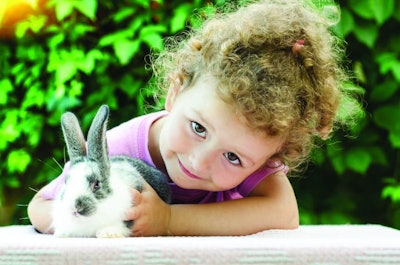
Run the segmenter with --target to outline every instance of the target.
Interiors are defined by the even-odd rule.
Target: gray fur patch
[[[109,159],[112,163],[125,161],[127,162],[138,171],[142,178],[149,184],[153,187],[162,200],[168,203],[172,202],[171,201],[171,193],[170,188],[167,182],[167,178],[162,172],[155,168],[147,164],[143,161],[126,156],[114,156]],[[140,193],[143,189],[143,185],[135,187]]]
[[[75,164],[84,162],[88,159],[86,157],[80,156],[79,157],[75,157],[72,161],[71,159],[71,164]]]
[[[134,221],[132,220],[128,220],[130,221],[123,221],[126,227],[130,229],[131,229],[134,223]]]
[[[109,196],[112,193],[108,179],[109,178],[107,178],[94,173],[87,176],[87,179],[89,186],[93,193],[96,199],[100,200],[105,198]]]
[[[83,216],[89,216],[95,213],[96,209],[96,205],[95,200],[88,196],[81,196],[75,200],[75,206],[77,213],[78,213]]]

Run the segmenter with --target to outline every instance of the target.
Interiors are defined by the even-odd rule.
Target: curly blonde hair
[[[176,81],[188,89],[195,76],[209,72],[219,80],[218,93],[222,100],[232,105],[236,112],[243,116],[251,128],[262,131],[267,135],[283,136],[284,142],[279,152],[274,156],[290,166],[292,170],[297,168],[307,157],[313,145],[315,136],[326,139],[332,131],[341,96],[341,85],[346,77],[338,61],[342,57],[343,51],[340,40],[331,33],[332,21],[323,15],[320,9],[311,6],[309,2],[298,0],[264,0],[245,4],[232,12],[219,13],[205,20],[202,26],[187,33],[183,39],[171,38],[167,43],[166,48],[154,62],[153,67],[159,82],[158,86],[166,90]]]

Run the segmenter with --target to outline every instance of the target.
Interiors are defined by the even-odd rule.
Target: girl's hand
[[[161,236],[169,234],[170,206],[161,199],[155,191],[149,184],[145,183],[142,193],[134,189],[131,190],[133,205],[127,212],[126,219],[134,221],[131,230],[131,236]]]

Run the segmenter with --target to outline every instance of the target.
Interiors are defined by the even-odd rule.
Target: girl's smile
[[[201,178],[193,174],[187,169],[184,167],[180,160],[178,160],[179,166],[184,174],[185,174],[189,177],[194,179],[201,180]]]

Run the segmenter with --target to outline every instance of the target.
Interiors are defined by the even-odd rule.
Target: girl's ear
[[[181,83],[178,78],[171,82],[171,84],[167,94],[165,104],[165,108],[167,111],[171,111],[173,105],[178,95],[179,95],[183,88]]]

